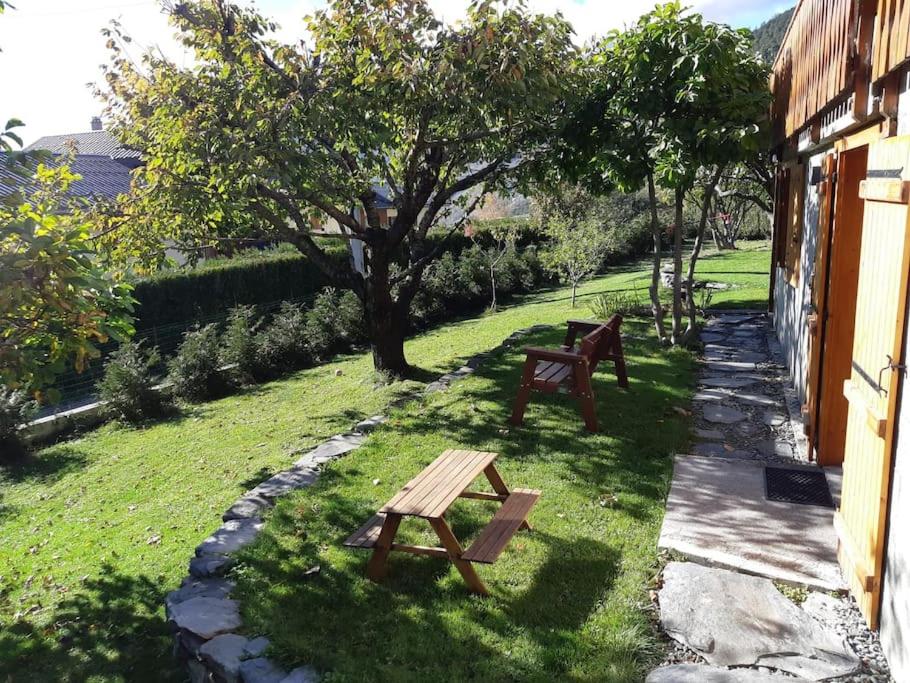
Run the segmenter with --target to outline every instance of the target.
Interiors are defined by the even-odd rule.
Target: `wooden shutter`
[[[865,200],[857,295],[851,378],[844,382],[844,394],[849,401],[841,508],[834,519],[839,539],[838,554],[848,582],[870,626],[875,628],[878,622],[884,556],[883,552],[897,401],[900,390],[901,373],[895,370],[902,354],[907,294],[907,276],[910,265],[910,213],[908,209],[910,170],[910,135],[880,141],[870,146],[866,179],[860,184],[860,194]]]
[[[800,163],[795,166],[790,175],[787,234],[785,264],[788,281],[794,288],[799,284],[803,226],[803,213],[805,189],[805,165]]]

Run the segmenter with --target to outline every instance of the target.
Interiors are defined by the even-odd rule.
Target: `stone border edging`
[[[223,576],[233,564],[232,555],[253,541],[264,526],[262,513],[273,506],[278,497],[309,486],[317,480],[322,465],[356,450],[366,441],[367,435],[388,419],[387,415],[376,415],[356,424],[351,431],[331,437],[302,456],[289,468],[265,480],[242,496],[222,515],[223,524],[199,545],[189,563],[189,574],[178,588],[167,595],[165,601],[166,618],[174,633],[174,655],[186,665],[192,683],[314,683],[320,679],[313,667],[303,666],[287,672],[263,655],[270,642],[263,636],[251,638],[236,633],[242,626],[239,603],[230,597],[235,584]],[[470,375],[491,356],[510,347],[527,335],[550,329],[553,325],[535,325],[514,332],[496,347],[473,356],[461,367],[440,377],[419,391],[413,392],[391,402],[390,408],[399,407],[416,398],[446,390],[452,383]]]

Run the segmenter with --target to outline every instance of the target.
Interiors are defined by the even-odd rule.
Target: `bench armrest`
[[[576,363],[588,360],[574,352],[549,349],[538,347],[525,347],[524,350],[528,357],[533,359],[569,363]]]

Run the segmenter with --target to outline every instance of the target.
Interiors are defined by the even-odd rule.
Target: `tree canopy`
[[[163,241],[196,244],[254,235],[293,243],[340,286],[352,289],[365,304],[377,368],[400,376],[409,370],[402,350],[409,309],[426,267],[439,253],[426,238],[440,224],[454,231],[484,193],[517,181],[547,150],[570,95],[575,54],[569,25],[560,17],[529,13],[522,2],[503,5],[491,0],[472,2],[465,19],[452,27],[440,23],[425,0],[336,0],[307,19],[308,40],[284,45],[273,38],[274,24],[253,10],[220,0],[176,4],[171,17],[184,43],[195,52],[195,65],[184,69],[156,54],[146,54],[141,65],[133,63],[122,49],[125,36],[114,26],[108,44],[112,52],[104,94],[122,142],[141,151],[147,161],[139,176],[140,191],[124,209],[109,244],[122,259],[160,257]],[[339,266],[313,237],[328,218],[341,226],[333,238],[361,241],[367,255],[365,270]],[[379,207],[382,192],[395,207],[386,222]]]
[[[613,31],[595,47],[585,65],[583,82],[588,85],[584,101],[567,126],[563,165],[573,175],[602,190],[614,185],[628,192],[647,186],[651,200],[654,248],[655,254],[650,292],[657,331],[662,339],[666,337],[662,307],[658,298],[662,230],[657,217],[656,185],[673,190],[677,198],[674,240],[675,287],[672,341],[681,341],[681,265],[683,198],[695,185],[704,169],[721,167],[751,157],[761,148],[768,105],[767,68],[753,52],[749,32],[706,21],[701,15],[684,10],[677,1],[658,6],[624,31]]]

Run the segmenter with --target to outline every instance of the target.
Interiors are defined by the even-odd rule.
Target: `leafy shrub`
[[[307,315],[301,305],[285,301],[268,326],[257,334],[255,339],[257,359],[260,368],[269,374],[276,375],[286,371],[300,368],[311,362],[312,358],[306,336]]]
[[[0,462],[10,461],[24,454],[26,450],[18,435],[18,428],[31,419],[37,409],[37,405],[23,390],[13,390],[0,384]]]
[[[204,327],[187,332],[176,354],[168,363],[168,379],[172,386],[172,393],[179,398],[191,401],[202,401],[224,395],[228,388],[228,383],[223,373],[219,372],[219,334],[216,325],[210,324]]]
[[[222,366],[231,366],[227,373],[233,383],[240,385],[251,384],[264,375],[265,371],[259,357],[259,352],[256,336],[260,323],[254,306],[237,306],[230,311],[224,331],[221,338],[220,358]]]
[[[648,299],[639,294],[637,290],[631,291],[620,291],[601,294],[592,299],[589,304],[590,309],[596,319],[605,321],[614,314],[631,315],[648,313]]]
[[[105,402],[104,412],[106,417],[132,423],[137,423],[147,419],[159,417],[165,412],[165,402],[160,392],[153,390],[154,382],[154,370],[160,363],[160,355],[156,349],[145,349],[141,343],[128,342],[121,345],[105,362],[103,378],[97,386],[100,399]]]
[[[340,292],[333,288],[325,288],[316,298],[311,309],[306,313],[305,334],[307,343],[313,356],[320,359],[325,358],[333,352],[346,348],[362,339],[364,335],[363,314],[362,306],[356,296],[350,291]]]

